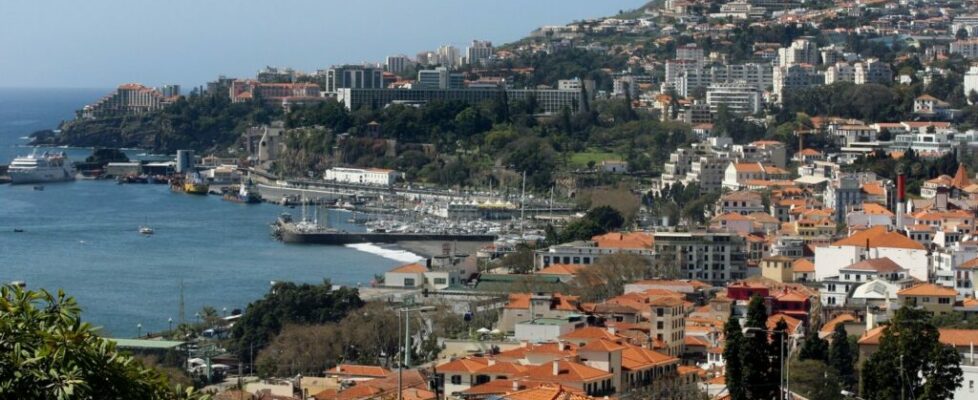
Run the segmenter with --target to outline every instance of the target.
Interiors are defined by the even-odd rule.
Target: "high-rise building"
[[[856,84],[879,83],[887,83],[893,80],[892,71],[888,64],[875,58],[871,58],[856,64],[854,67],[854,81]]]
[[[701,88],[705,89],[712,84],[736,81],[745,81],[759,91],[767,90],[773,83],[772,66],[768,64],[748,63],[749,64],[716,65],[706,68],[695,67],[687,68],[672,81],[673,86],[678,94],[685,96],[691,96],[694,90]]]
[[[383,71],[377,67],[358,65],[344,65],[342,66],[335,66],[325,71],[326,73],[326,92],[331,93],[335,93],[340,89],[350,88],[359,89],[372,89],[383,88]]]
[[[451,45],[442,45],[437,52],[437,63],[449,68],[453,68],[457,67],[461,64],[459,49]]]
[[[405,55],[394,55],[386,57],[386,71],[391,73],[398,74],[402,72],[407,68],[410,63],[409,58]]]
[[[954,54],[956,53],[961,55],[966,58],[978,58],[978,38],[972,38],[970,39],[960,40],[951,42],[949,47],[950,53]]]
[[[170,101],[157,90],[136,83],[122,84],[114,92],[92,104],[84,106],[80,115],[85,118],[94,118],[114,115],[137,114],[161,109]]]
[[[717,83],[710,85],[706,93],[706,101],[710,106],[712,114],[716,115],[722,105],[731,113],[737,115],[751,115],[760,112],[763,108],[762,94],[757,88],[743,81],[737,81],[726,83]]]
[[[793,64],[786,66],[778,66],[774,68],[773,75],[773,100],[779,104],[783,102],[786,89],[800,88],[823,83],[823,76],[817,73],[811,65]]]
[[[494,50],[491,42],[487,41],[473,40],[471,44],[466,51],[466,63],[473,65],[485,65],[489,59],[493,56]]]
[[[179,96],[181,92],[181,88],[180,85],[174,84],[166,84],[168,85],[163,85],[155,89],[163,95],[161,96],[168,98],[172,97]]]
[[[654,236],[654,246],[655,250],[654,265],[664,268],[663,272],[672,268],[672,275],[687,279],[696,279],[721,287],[732,281],[747,278],[747,247],[743,238],[735,233],[687,232],[656,232]]]
[[[450,72],[446,67],[436,67],[438,68],[427,70],[422,70],[418,71],[417,88],[422,89],[460,89],[464,87],[464,74]]]
[[[828,85],[838,82],[855,82],[855,69],[849,64],[845,62],[837,62],[827,68],[825,72],[825,84]]]
[[[787,66],[793,64],[803,64],[816,65],[819,61],[819,50],[813,41],[802,38],[796,40],[789,46],[778,50],[779,66]]]

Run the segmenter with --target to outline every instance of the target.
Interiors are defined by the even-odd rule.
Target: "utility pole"
[[[525,199],[526,177],[526,172],[524,169],[522,179],[521,201],[520,220],[520,228],[521,240],[525,240],[524,226],[525,216]]]

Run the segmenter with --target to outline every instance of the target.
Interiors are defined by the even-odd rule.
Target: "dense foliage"
[[[896,311],[888,326],[882,334],[877,351],[864,363],[862,370],[862,396],[868,400],[901,398],[918,399],[944,399],[953,398],[955,389],[962,384],[961,356],[954,347],[942,344],[939,340],[940,334],[937,328],[931,323],[926,311],[903,307]]]
[[[43,291],[28,291],[12,286],[4,286],[0,291],[0,398],[41,399],[169,399],[200,398],[190,390],[183,392],[178,388],[171,388],[166,378],[154,369],[147,368],[129,356],[118,351],[113,342],[97,336],[90,325],[81,321],[79,308],[74,299],[59,291],[56,295]]]
[[[609,206],[600,206],[589,210],[583,217],[572,222],[565,226],[551,241],[554,243],[561,243],[579,240],[590,240],[592,237],[616,230],[622,227],[624,223],[624,219],[620,212]]]
[[[356,289],[344,288],[334,289],[328,280],[319,285],[287,283],[276,283],[262,299],[249,304],[239,321],[233,326],[231,349],[237,353],[242,360],[251,361],[252,350],[257,352],[269,344],[275,336],[288,324],[320,324],[339,321],[345,317],[350,311],[358,309],[364,305]]]

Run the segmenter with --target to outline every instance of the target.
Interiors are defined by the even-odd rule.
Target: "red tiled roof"
[[[885,226],[877,226],[858,232],[847,238],[832,243],[833,246],[866,246],[870,247],[899,248],[918,250],[926,250],[923,245],[898,233],[888,231]]]

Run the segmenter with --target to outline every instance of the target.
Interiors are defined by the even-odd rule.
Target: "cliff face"
[[[142,148],[158,152],[171,153],[178,149],[191,149],[201,151],[223,150],[234,144],[247,126],[268,122],[279,114],[281,110],[256,102],[232,103],[223,94],[193,95],[178,100],[161,110],[133,115],[121,115],[69,121],[62,124],[60,133],[54,134],[43,131],[35,133],[32,144],[60,145],[117,148],[121,147]]]

